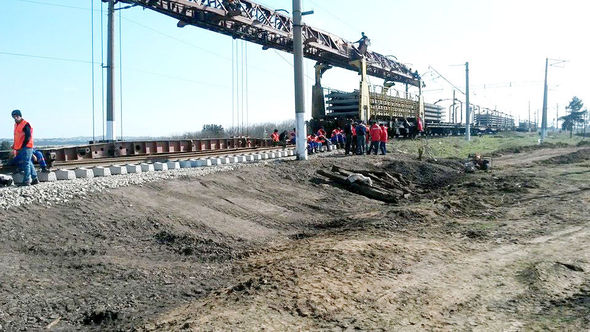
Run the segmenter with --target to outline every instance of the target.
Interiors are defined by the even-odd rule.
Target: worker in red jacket
[[[11,114],[15,122],[14,129],[14,142],[12,148],[15,152],[15,159],[19,159],[18,166],[19,170],[24,173],[23,182],[16,185],[26,186],[39,183],[35,169],[31,159],[32,159],[34,143],[33,136],[33,128],[27,121],[23,119],[22,114],[20,110],[14,110]]]
[[[272,144],[273,146],[277,146],[278,145],[280,140],[280,136],[278,130],[279,129],[274,129],[273,133],[271,134]]]
[[[368,156],[374,149],[374,154],[377,155],[381,138],[381,131],[382,131],[380,127],[377,123],[373,122],[371,126],[369,131],[371,138],[371,144],[367,152]]]
[[[381,154],[384,155],[386,154],[386,144],[388,140],[388,128],[383,124],[381,124],[380,127],[381,128],[380,145]]]

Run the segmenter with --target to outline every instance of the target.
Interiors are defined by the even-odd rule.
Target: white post
[[[296,123],[296,152],[298,160],[307,160],[307,140],[306,135],[307,131],[304,117],[305,113],[304,79],[303,76],[303,54],[302,31],[302,21],[301,0],[293,0],[293,42],[294,64],[295,101]]]

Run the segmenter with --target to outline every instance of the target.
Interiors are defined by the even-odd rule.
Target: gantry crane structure
[[[261,45],[263,49],[273,49],[293,53],[293,21],[291,17],[280,12],[248,0],[233,1],[225,0],[118,0],[131,6],[138,6],[164,14],[178,20],[177,27],[191,25]],[[421,88],[420,76],[401,63],[391,58],[372,51],[362,52],[355,44],[335,35],[307,25],[302,25],[303,49],[303,56],[316,61],[316,84],[313,88],[313,118],[325,115],[324,93],[321,84],[321,76],[328,68],[337,67],[357,71],[361,75],[359,107],[359,117],[363,120],[367,120],[371,117],[367,74],[384,80],[384,86],[390,86],[396,82]],[[420,111],[418,106],[416,112]]]

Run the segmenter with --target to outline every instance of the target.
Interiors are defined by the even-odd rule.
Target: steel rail
[[[222,150],[217,150],[190,152],[164,153],[155,155],[150,154],[104,158],[96,159],[91,159],[73,160],[65,162],[53,162],[52,169],[70,169],[95,167],[97,166],[134,164],[145,162],[151,162],[175,160],[185,160],[197,158],[236,155],[268,151],[281,149],[280,145],[278,147],[259,147],[241,148]],[[16,170],[16,166],[10,166],[2,165],[0,168],[0,173],[8,173]]]

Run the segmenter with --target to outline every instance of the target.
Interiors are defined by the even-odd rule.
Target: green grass
[[[504,132],[497,135],[486,135],[479,137],[472,137],[470,142],[467,142],[464,137],[442,137],[424,138],[413,140],[406,139],[396,140],[388,145],[388,150],[394,152],[398,150],[405,153],[413,154],[417,156],[419,147],[425,146],[424,158],[428,158],[432,157],[437,158],[465,158],[470,154],[477,153],[488,155],[496,151],[538,145],[539,136],[535,133]],[[581,141],[581,137],[574,136],[571,140],[568,133],[550,134],[544,143],[553,144],[566,144],[574,146]]]

